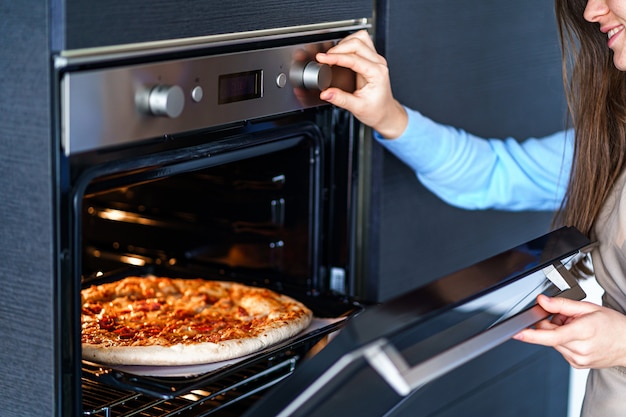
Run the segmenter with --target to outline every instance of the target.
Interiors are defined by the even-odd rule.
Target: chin
[[[618,57],[614,56],[614,59],[613,59],[615,67],[619,70],[625,72],[626,72],[626,60],[624,59],[619,59]]]

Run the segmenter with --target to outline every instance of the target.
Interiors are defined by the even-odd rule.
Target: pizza
[[[264,288],[249,286],[233,282],[148,276],[130,276],[114,282],[91,286],[81,291],[82,311],[82,355],[84,359],[108,365],[150,365],[157,366],[205,364],[239,357],[259,351],[266,347],[292,337],[308,327],[312,319],[312,313],[305,305],[289,297]]]

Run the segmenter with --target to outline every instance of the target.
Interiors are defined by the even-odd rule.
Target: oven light
[[[284,184],[286,178],[284,174],[280,174],[272,178],[272,182],[275,183]]]

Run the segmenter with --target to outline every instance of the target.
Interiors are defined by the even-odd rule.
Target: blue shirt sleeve
[[[465,209],[494,209],[514,211],[529,210],[556,210],[560,205],[567,187],[572,160],[574,135],[572,130],[563,131],[541,138],[529,138],[520,142],[513,138],[499,139],[488,139],[480,138],[460,129],[436,123],[417,112],[407,108],[409,120],[406,130],[399,138],[387,140],[374,133],[375,138],[386,148],[415,171],[418,178],[425,186],[447,203]]]

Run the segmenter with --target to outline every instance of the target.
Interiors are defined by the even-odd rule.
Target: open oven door
[[[248,412],[246,416],[271,415],[283,417],[344,415],[377,416],[386,415],[398,404],[432,381],[503,343],[521,330],[549,316],[536,302],[536,296],[540,293],[580,300],[586,296],[569,269],[591,242],[575,228],[565,227],[466,268],[366,311],[352,320],[330,343],[315,356],[304,362],[288,380],[270,392]]]

